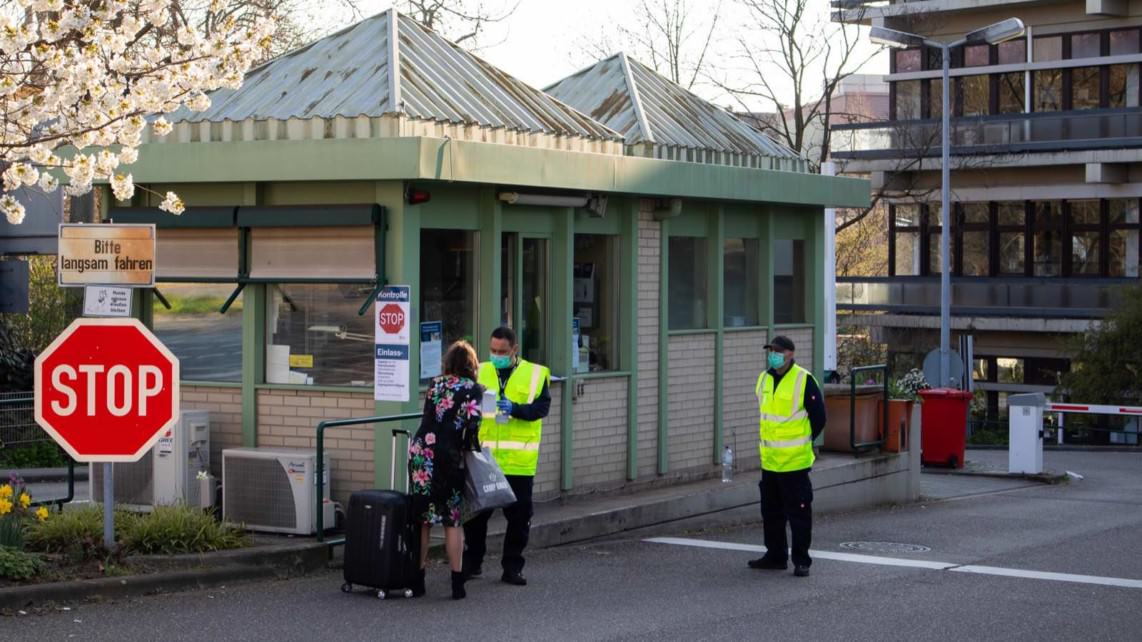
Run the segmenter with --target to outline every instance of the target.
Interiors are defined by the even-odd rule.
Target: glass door
[[[546,238],[528,237],[515,232],[502,235],[501,264],[501,305],[500,322],[516,330],[520,347],[520,355],[526,360],[546,365],[549,357],[549,300],[548,293],[550,268],[549,243]]]

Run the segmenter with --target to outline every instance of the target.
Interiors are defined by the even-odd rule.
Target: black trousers
[[[518,501],[502,509],[507,522],[501,565],[506,573],[521,573],[525,563],[523,552],[528,543],[531,519],[533,515],[532,496],[534,477],[526,476],[505,475]],[[463,569],[474,569],[481,566],[486,552],[487,525],[495,510],[488,510],[475,516],[464,525],[465,547],[463,558]]]
[[[759,483],[764,533],[764,542],[767,549],[766,558],[782,561],[787,559],[786,523],[788,522],[792,537],[792,560],[795,565],[808,566],[812,564],[809,554],[811,542],[813,492],[808,469],[790,472],[773,472],[763,470],[762,479]]]

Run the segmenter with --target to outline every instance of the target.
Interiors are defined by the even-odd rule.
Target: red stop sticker
[[[397,334],[404,328],[406,321],[404,312],[399,305],[390,303],[383,306],[378,315],[378,322],[381,329],[387,334]]]

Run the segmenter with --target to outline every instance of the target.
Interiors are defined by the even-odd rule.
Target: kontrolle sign
[[[58,251],[58,286],[63,287],[78,287],[90,285],[114,285],[130,287],[153,287],[155,283],[155,226],[148,224],[61,224],[59,228]]]

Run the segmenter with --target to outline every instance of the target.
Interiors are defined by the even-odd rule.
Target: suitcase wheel
[[[378,590],[377,593],[377,598],[381,600],[385,600],[387,596],[385,591],[383,590]]]
[[[403,594],[406,599],[411,598],[412,598],[414,592],[410,589],[404,589]]]
[[[352,584],[347,582],[341,585],[341,591],[345,593],[351,593],[352,591]]]

